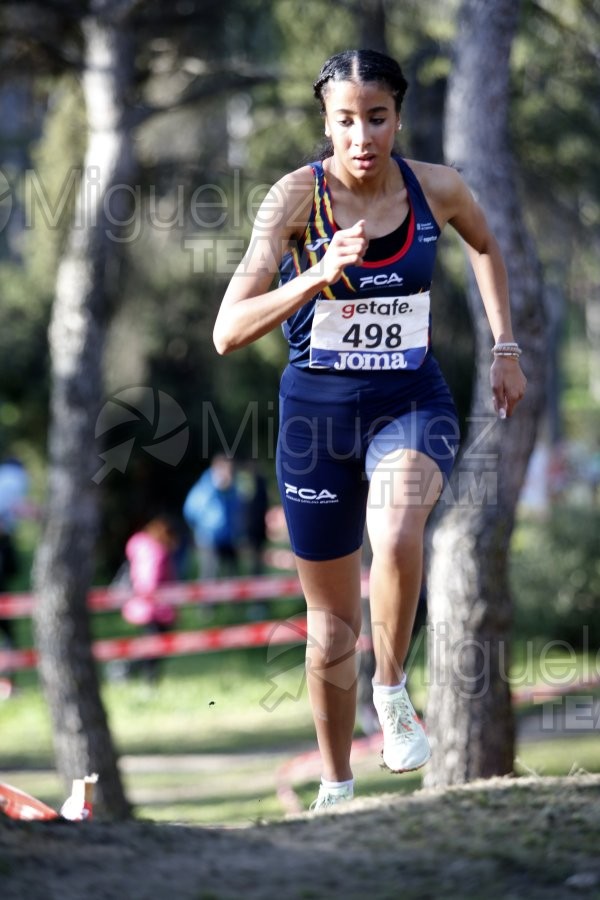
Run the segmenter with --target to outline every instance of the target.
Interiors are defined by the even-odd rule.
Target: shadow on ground
[[[492,779],[442,791],[422,790],[408,796],[394,795],[358,800],[336,810],[241,828],[208,828],[144,822],[118,823],[24,823],[0,819],[0,879],[2,900],[111,900],[173,897],[179,900],[253,900],[284,897],[288,900],[329,897],[418,900],[440,898],[502,900],[600,896],[600,858],[597,853],[600,830],[600,775],[578,775],[564,778]]]

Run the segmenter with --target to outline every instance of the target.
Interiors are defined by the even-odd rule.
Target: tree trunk
[[[385,5],[383,0],[361,0],[356,6],[357,23],[361,47],[370,49],[385,53],[389,53],[387,42]]]
[[[544,323],[541,282],[536,254],[524,224],[518,200],[518,184],[507,136],[510,48],[517,25],[519,6],[514,0],[464,0],[457,32],[454,66],[448,87],[445,128],[445,151],[448,162],[457,166],[481,203],[504,254],[509,273],[515,334],[523,349],[523,368],[529,380],[527,396],[510,420],[500,421],[494,417],[489,382],[491,334],[472,275],[468,291],[476,338],[476,379],[469,428],[450,486],[440,502],[440,520],[433,531],[429,575],[429,693],[426,716],[432,748],[432,762],[424,782],[429,786],[441,786],[512,772],[514,755],[514,728],[508,679],[509,641],[512,613],[507,568],[509,545],[519,495],[543,406],[546,382],[544,371]]]
[[[93,433],[102,398],[102,360],[108,316],[111,277],[119,245],[115,240],[117,224],[125,218],[127,190],[115,190],[115,185],[131,185],[134,167],[125,110],[133,82],[133,47],[126,29],[94,15],[84,21],[85,63],[83,82],[89,129],[89,140],[74,225],[58,271],[55,300],[49,334],[52,364],[52,386],[47,517],[34,568],[35,587],[38,598],[35,626],[41,680],[51,715],[57,766],[64,781],[98,772],[97,807],[101,813],[118,819],[131,813],[119,775],[117,760],[100,694],[99,681],[91,647],[91,633],[86,601],[93,574],[98,517],[99,488],[92,480],[99,463]]]

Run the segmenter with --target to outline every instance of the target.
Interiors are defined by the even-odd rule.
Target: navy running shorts
[[[450,475],[459,445],[459,426],[455,407],[449,389],[434,357],[429,353],[422,366],[413,371],[338,374],[288,365],[282,374],[280,390],[280,422],[276,464],[278,481],[293,551],[299,557],[314,561],[334,559],[351,553],[362,546],[370,478],[378,462],[387,454],[404,449],[413,449],[424,453],[436,462],[446,480]]]

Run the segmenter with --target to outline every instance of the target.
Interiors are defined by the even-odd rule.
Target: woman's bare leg
[[[367,516],[367,523],[373,554],[370,578],[370,600],[374,646],[377,664],[374,681],[386,685],[398,684],[402,678],[404,663],[409,649],[422,582],[424,529],[427,519],[441,492],[443,481],[439,468],[435,462],[421,452],[403,450],[384,456],[376,467],[371,478]]]
[[[356,711],[357,661],[357,642],[361,624],[360,586],[361,550],[333,560],[317,562],[296,558],[299,576],[307,603],[308,632],[306,661],[308,690],[322,762],[322,777],[328,781],[345,781],[352,778],[350,758]]]

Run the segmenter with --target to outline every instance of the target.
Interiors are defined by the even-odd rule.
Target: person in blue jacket
[[[220,453],[212,459],[211,464],[191,488],[184,502],[183,515],[193,534],[198,554],[200,577],[206,579],[226,574],[237,574],[238,569],[242,519],[242,498],[236,483],[233,461]]]
[[[350,758],[356,711],[356,657],[361,615],[361,547],[366,523],[373,552],[369,594],[376,666],[373,681],[373,700],[383,731],[383,762],[394,773],[418,769],[431,758],[427,736],[406,692],[404,669],[422,582],[424,527],[452,469],[459,444],[458,419],[451,394],[431,350],[433,276],[438,238],[448,224],[463,238],[491,328],[491,403],[500,419],[511,416],[527,385],[519,363],[521,351],[513,336],[505,263],[481,208],[455,168],[406,159],[394,148],[407,84],[398,62],[372,50],[347,50],[326,60],[313,87],[330,145],[320,158],[287,174],[270,189],[256,217],[249,247],[229,284],[214,326],[215,347],[222,354],[243,347],[281,325],[289,345],[289,362],[281,378],[277,476],[298,571],[308,607],[307,682],[322,763],[321,787],[314,806],[319,809],[353,798],[353,779]]]

